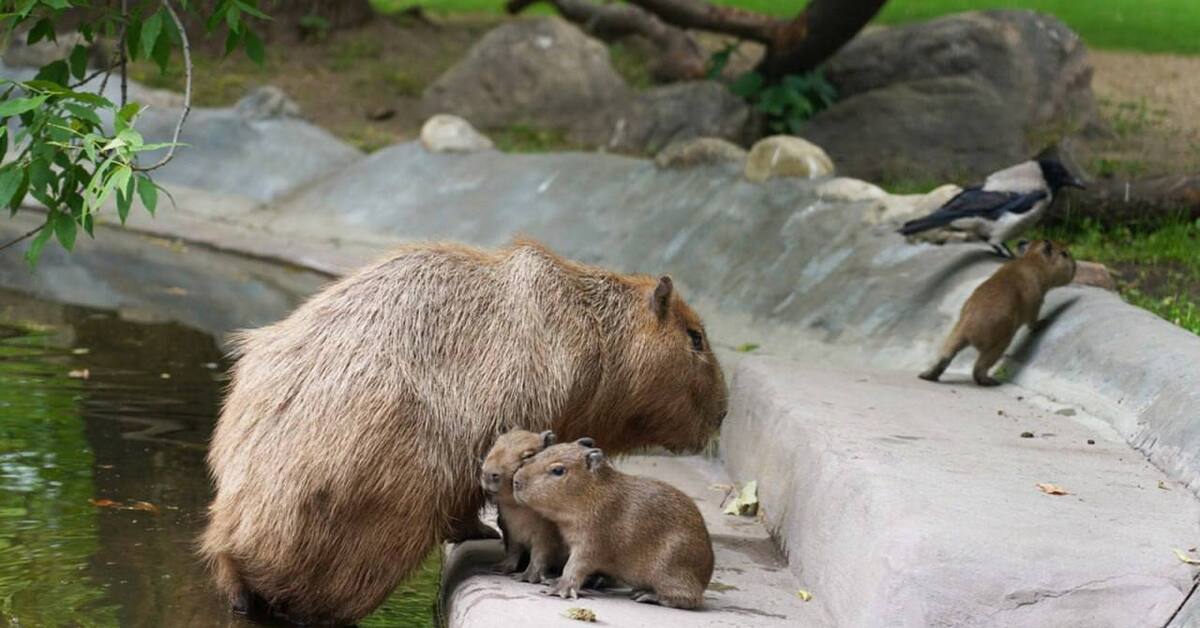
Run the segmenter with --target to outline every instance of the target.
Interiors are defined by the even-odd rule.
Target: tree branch
[[[631,4],[636,5],[656,15],[666,22],[681,28],[703,30],[722,33],[766,44],[773,43],[773,33],[784,21],[764,15],[733,7],[711,5],[700,0],[627,0]]]
[[[127,74],[127,47],[124,38],[125,29],[123,28],[122,40],[118,42],[120,54],[119,63],[121,79],[121,106],[124,107],[127,102],[128,79]],[[121,0],[122,21],[126,24],[129,22],[128,0]]]
[[[184,101],[181,112],[176,124],[167,154],[160,160],[151,166],[143,167],[134,166],[134,170],[145,172],[153,171],[169,163],[174,156],[184,124],[190,112],[192,96],[192,76],[193,68],[190,49],[190,44],[186,30],[179,17],[169,0],[162,0],[162,5],[174,22],[182,40],[182,52],[184,61],[185,79]]]
[[[39,233],[44,228],[46,228],[45,223],[16,238],[0,246],[0,253],[31,237]]]
[[[654,73],[657,78],[664,80],[687,80],[704,76],[707,58],[700,47],[686,32],[667,23],[652,13],[631,4],[619,3],[601,5],[585,0],[508,0],[505,10],[515,14],[540,1],[545,1],[554,6],[564,18],[579,25],[587,32],[602,39],[609,40],[638,34],[649,40],[663,56],[655,66]]]

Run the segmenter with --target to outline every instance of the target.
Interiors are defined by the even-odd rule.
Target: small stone
[[[479,132],[467,121],[459,117],[447,114],[438,114],[426,121],[421,130],[420,139],[422,146],[430,152],[444,152],[467,153],[493,149],[494,145],[491,140]]]
[[[1071,408],[1063,408],[1055,412],[1056,415],[1065,416],[1076,416],[1076,411]]]
[[[380,108],[374,109],[367,113],[367,119],[374,121],[383,121],[388,120],[394,117],[396,113],[395,109],[391,107],[382,107]]]
[[[800,137],[781,135],[764,138],[753,145],[747,158],[744,173],[745,178],[753,182],[760,183],[776,177],[794,177],[811,179],[833,175],[835,171],[833,162],[822,148]]]
[[[250,120],[263,120],[290,117],[300,117],[301,113],[299,106],[292,100],[278,87],[268,85],[254,88],[235,104],[235,110],[242,118]]]
[[[1022,438],[1034,438],[1034,435],[1035,436],[1033,432],[1025,431],[1020,434],[1021,439]]]
[[[1076,273],[1072,283],[1078,285],[1082,285],[1096,287],[1110,291],[1116,291],[1116,284],[1111,274],[1105,265],[1099,263],[1084,261],[1077,261],[1076,266]]]
[[[1092,445],[1096,444],[1095,443],[1095,440],[1093,439],[1087,439],[1087,444]]]
[[[725,163],[743,164],[748,152],[734,143],[720,138],[703,137],[672,142],[655,156],[655,162],[658,167],[663,169],[682,168]]]

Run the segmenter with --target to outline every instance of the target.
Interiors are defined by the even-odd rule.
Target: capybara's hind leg
[[[921,378],[930,381],[937,381],[958,353],[968,345],[967,340],[961,335],[957,325],[944,343],[937,362],[927,370],[918,375]]]
[[[1007,345],[1002,343],[1000,346],[980,350],[980,354],[974,366],[973,373],[973,378],[976,383],[981,386],[997,386],[1002,383],[989,375],[990,370],[1003,356],[1004,351]]]
[[[257,610],[256,596],[246,587],[239,574],[235,561],[226,553],[220,553],[214,558],[212,567],[214,580],[219,588],[227,597],[233,611],[240,614],[249,614]]]

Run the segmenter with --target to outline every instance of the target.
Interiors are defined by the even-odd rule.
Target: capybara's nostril
[[[499,483],[500,479],[500,473],[489,473],[488,476],[488,480],[494,483]]]
[[[522,489],[523,485],[523,483],[519,480],[514,479],[513,484],[514,491],[518,491]]]

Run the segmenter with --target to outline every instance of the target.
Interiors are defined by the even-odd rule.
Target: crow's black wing
[[[1025,193],[992,191],[986,191],[976,187],[963,190],[940,208],[927,216],[906,222],[899,231],[905,236],[949,224],[961,218],[978,217],[995,220],[1006,213],[1024,213],[1030,210],[1040,201],[1048,197],[1047,191],[1038,191]]]

